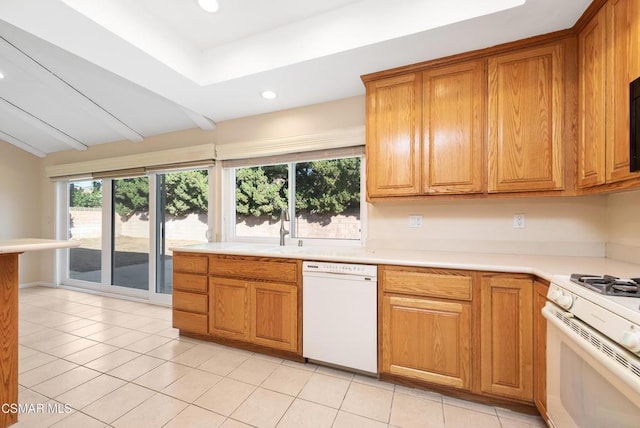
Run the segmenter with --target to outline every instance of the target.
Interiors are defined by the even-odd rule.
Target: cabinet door
[[[209,321],[210,325],[209,332],[214,335],[227,338],[242,340],[248,340],[249,336],[249,325],[248,321],[249,307],[249,283],[245,281],[232,279],[213,277],[209,278],[210,299],[209,300]]]
[[[390,78],[367,83],[367,120],[366,124],[367,140],[366,150],[367,164],[367,193],[369,197],[405,195],[416,195],[420,193],[420,129],[421,83],[420,74],[409,74],[409,75]]]
[[[383,372],[462,389],[470,389],[471,369],[470,357],[471,325],[471,304],[467,303],[447,302],[420,298],[400,297],[385,295],[383,299],[381,366]]]
[[[534,328],[534,402],[538,410],[543,417],[548,420],[546,400],[546,320],[541,312],[546,302],[546,296],[549,284],[536,279],[534,285],[533,308]]]
[[[484,143],[486,87],[485,82],[485,60],[466,63],[425,71],[423,75],[423,166],[422,170],[423,188],[429,193],[477,193],[483,191],[483,166],[485,162],[483,158]]]
[[[633,51],[633,47],[638,48],[639,28],[637,15],[640,11],[637,0],[610,0],[599,14],[606,10],[609,15],[607,37],[609,52],[607,75],[609,85],[606,98],[607,104],[606,136],[607,140],[606,149],[606,182],[614,182],[640,176],[640,174],[630,172],[629,130],[630,126],[629,107],[629,83],[640,75],[633,65],[640,54],[637,50]]]
[[[483,277],[481,291],[481,386],[482,392],[533,402],[533,342],[532,309],[533,281],[529,279],[499,275]]]
[[[559,190],[564,188],[563,169],[563,146],[562,142],[564,90],[563,67],[563,42],[492,57],[489,61],[489,192],[511,192]]]
[[[605,144],[606,140],[605,129],[605,111],[607,94],[605,90],[606,54],[606,8],[602,8],[584,29],[580,32],[578,41],[579,57],[579,138],[578,161],[578,185],[584,188],[605,183]]]
[[[250,303],[250,313],[251,323],[250,336],[253,343],[279,349],[296,352],[298,347],[298,313],[297,309],[298,299],[297,286],[285,284],[252,282],[250,288],[251,292]]]

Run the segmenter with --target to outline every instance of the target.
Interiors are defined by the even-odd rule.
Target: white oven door
[[[640,363],[639,359],[578,320],[566,317],[564,311],[548,303],[542,311],[547,321],[547,407],[549,418],[556,428],[636,428],[640,426]]]

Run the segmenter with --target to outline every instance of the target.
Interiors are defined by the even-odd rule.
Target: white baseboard
[[[19,289],[34,287],[38,286],[42,286],[51,288],[55,288],[59,287],[57,285],[53,283],[39,282],[32,282],[30,283],[25,283],[19,284]]]

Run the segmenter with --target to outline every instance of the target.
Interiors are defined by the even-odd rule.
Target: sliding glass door
[[[66,284],[112,293],[117,293],[169,303],[172,290],[172,247],[207,242],[207,232],[209,228],[209,170],[195,170],[155,173],[142,176],[70,182],[66,186],[66,192],[61,192],[62,197],[61,206],[65,208],[67,221],[63,231],[70,239],[81,241],[80,247],[70,249],[65,260],[61,262],[63,270],[63,280]]]
[[[69,249],[68,268],[68,275],[70,279],[95,283],[101,283],[102,277],[102,180],[88,180],[70,183],[67,191],[68,205],[67,215],[68,221],[68,239],[79,242],[81,246]]]
[[[149,176],[131,178],[117,179],[112,180],[112,200],[111,255],[111,285],[149,291],[149,283],[150,222],[149,213]]]
[[[172,294],[172,252],[170,248],[180,246],[207,242],[207,231],[209,227],[208,204],[208,170],[194,170],[165,173],[167,174],[157,174],[156,199],[156,293],[163,294]]]

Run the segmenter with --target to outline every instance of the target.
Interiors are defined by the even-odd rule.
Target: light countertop
[[[58,240],[48,239],[26,238],[22,239],[0,240],[0,254],[19,253],[30,251],[34,251],[55,249],[76,247],[80,245],[79,241]]]
[[[247,256],[292,258],[305,260],[342,262],[368,264],[385,264],[485,271],[520,273],[528,273],[549,280],[556,275],[568,275],[572,273],[594,274],[599,275],[605,273],[622,277],[640,277],[640,265],[622,262],[607,258],[508,254],[497,254],[443,251],[427,251],[380,249],[357,247],[279,246],[271,244],[235,243],[209,243],[170,248],[173,251],[218,254],[243,255]]]

